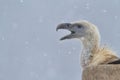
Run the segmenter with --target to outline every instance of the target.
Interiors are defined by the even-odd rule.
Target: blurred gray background
[[[0,80],[81,80],[81,71],[79,57],[81,49],[81,45],[80,41],[76,40],[77,39],[63,41],[59,41],[60,38],[65,35],[69,33],[68,31],[62,31],[56,32],[56,27],[59,23],[64,22],[70,22],[74,21],[83,20],[81,19],[87,20],[97,25],[101,33],[102,43],[103,44],[110,46],[116,53],[120,54],[120,4],[120,0],[0,0]]]

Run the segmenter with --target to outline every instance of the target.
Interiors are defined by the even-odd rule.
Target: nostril
[[[66,23],[66,27],[69,27],[71,24],[70,23]]]

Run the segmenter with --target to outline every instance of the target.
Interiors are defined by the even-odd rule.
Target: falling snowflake
[[[35,39],[38,41],[40,41],[40,38],[38,37]]]
[[[76,50],[77,49],[73,47],[72,50]]]
[[[13,29],[17,29],[18,28],[18,24],[16,23],[12,23],[12,25]]]
[[[25,41],[25,48],[29,48],[28,43],[29,45],[29,41]]]
[[[20,0],[20,3],[23,3],[24,1],[25,0]]]
[[[71,50],[70,52],[69,50],[68,54],[72,54]]]
[[[44,53],[43,56],[46,57],[47,55],[48,54]]]
[[[104,13],[108,12],[108,11],[104,9],[104,10],[101,11]]]
[[[86,9],[90,9],[90,4],[88,3],[86,3],[85,6]]]
[[[2,37],[3,42],[5,39],[5,37]]]
[[[41,18],[39,18],[39,22],[42,23],[43,21],[43,19]]]
[[[29,43],[29,41],[26,41],[25,44],[28,45]]]
[[[118,16],[114,16],[115,19],[118,19]]]

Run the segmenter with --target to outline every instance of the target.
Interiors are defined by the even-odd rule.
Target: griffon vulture
[[[76,38],[80,40],[83,46],[80,59],[81,65],[83,69],[88,66],[96,65],[109,64],[118,64],[120,63],[120,59],[119,58],[113,51],[106,47],[102,46],[100,46],[100,35],[97,27],[93,24],[85,20],[81,20],[81,21],[69,23],[62,23],[57,26],[56,30],[63,29],[67,30],[71,32],[71,34],[69,34],[61,38],[60,40],[63,40]]]

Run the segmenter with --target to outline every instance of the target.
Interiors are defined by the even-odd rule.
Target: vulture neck
[[[81,39],[82,41],[83,47],[81,55],[81,63],[82,67],[84,67],[88,65],[89,65],[89,64],[92,59],[94,55],[94,53],[95,55],[99,48],[99,42],[100,44],[99,37],[98,35],[96,38],[95,34],[94,36],[92,36],[85,38]]]
[[[84,50],[88,52],[87,54],[88,54],[92,53],[93,55],[93,52],[97,50],[99,47],[99,40],[94,38],[90,38],[92,39],[86,39],[82,40],[83,47],[83,51]]]

